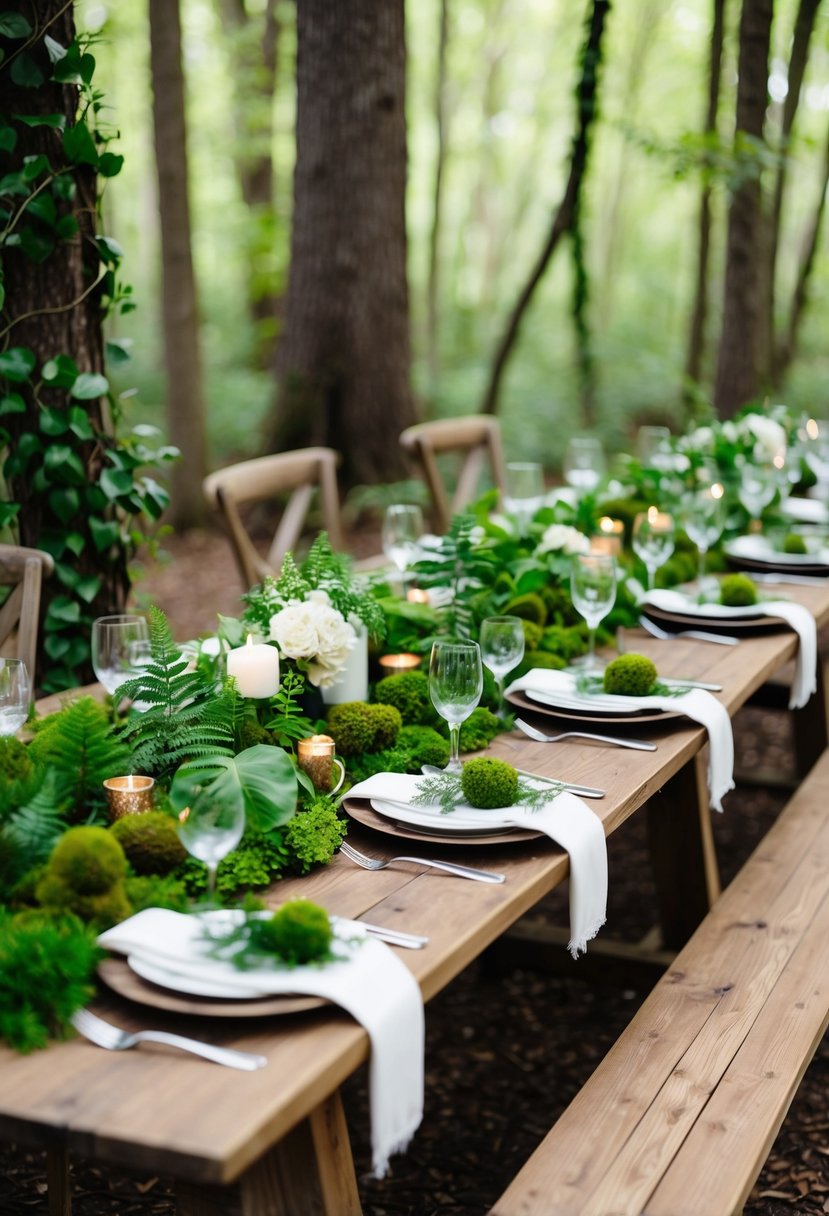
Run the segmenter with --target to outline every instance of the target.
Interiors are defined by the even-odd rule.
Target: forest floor
[[[424,1121],[407,1153],[394,1159],[386,1180],[371,1180],[365,1068],[348,1085],[345,1097],[365,1216],[482,1216],[615,1041],[648,992],[632,973],[613,985],[588,982],[578,964],[565,957],[554,970],[505,970],[497,955],[466,970],[427,1006],[427,1089]],[[803,1081],[745,1209],[746,1216],[810,1216],[829,1211],[829,1046],[825,1040]],[[136,588],[137,600],[163,608],[179,641],[213,629],[216,612],[239,612],[237,579],[225,539],[205,531],[165,541],[166,558],[149,562]],[[643,816],[635,816],[609,840],[610,891],[605,937],[639,941],[655,919],[655,895],[651,884]],[[73,1216],[173,1216],[173,1185],[164,1177],[142,1176],[76,1159],[73,1163]],[[714,817],[715,838],[724,883],[729,881],[773,821],[787,797],[783,791],[740,785],[726,800],[726,813]],[[45,1164],[42,1154],[5,1145],[0,1152],[0,1216],[47,1215]],[[792,765],[789,717],[746,709],[735,720],[735,741],[740,771]],[[556,926],[567,923],[566,891],[557,891],[533,915]]]

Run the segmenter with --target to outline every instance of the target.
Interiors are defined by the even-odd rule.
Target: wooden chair
[[[400,437],[400,444],[420,466],[432,497],[436,526],[442,533],[446,530],[452,515],[463,509],[475,496],[482,471],[488,459],[493,482],[503,494],[505,486],[505,469],[499,422],[489,415],[473,415],[418,424],[403,431]],[[454,491],[450,499],[437,457],[449,453],[460,455],[461,463]]]
[[[50,575],[54,568],[53,558],[47,553],[36,549],[0,543],[0,587],[12,588],[0,607],[0,648],[7,657],[17,657],[25,661],[33,694],[36,684],[36,664],[41,590],[43,575]]]
[[[315,489],[319,489],[323,523],[335,551],[343,548],[336,470],[339,456],[332,448],[312,447],[248,460],[214,472],[203,481],[203,489],[208,502],[224,519],[245,591],[268,575],[278,574],[286,553],[294,549],[301,535]],[[257,504],[276,503],[285,495],[289,495],[266,556],[259,554],[239,511]]]

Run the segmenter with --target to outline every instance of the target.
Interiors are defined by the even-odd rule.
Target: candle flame
[[[649,506],[647,513],[648,522],[652,525],[656,524],[659,519],[659,509],[655,506]]]
[[[805,424],[805,428],[808,438],[815,440],[819,437],[819,429],[817,421],[810,417]]]
[[[724,487],[719,483],[716,482],[711,484],[710,491],[711,495],[713,498],[718,500],[724,498]]]

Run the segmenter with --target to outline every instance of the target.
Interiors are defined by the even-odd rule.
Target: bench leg
[[[71,1216],[72,1203],[71,1198],[71,1184],[69,1170],[69,1157],[65,1146],[49,1147],[46,1154],[48,1210],[49,1216]]]
[[[177,1216],[361,1216],[361,1208],[345,1118],[339,1093],[328,1098],[288,1135],[251,1166],[235,1184],[225,1186],[180,1182],[176,1186]]]
[[[698,754],[655,795],[648,801],[647,808],[650,850],[656,886],[663,948],[678,950],[687,942],[720,893],[719,873],[714,844],[707,789],[707,753]]]
[[[815,695],[800,709],[792,711],[795,756],[797,777],[802,780],[827,748],[827,717],[825,671],[823,657],[819,655],[817,666],[817,685]]]

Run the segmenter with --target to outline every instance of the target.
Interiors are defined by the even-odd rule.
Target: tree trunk
[[[435,391],[439,370],[439,313],[438,309],[439,283],[439,257],[443,194],[443,174],[446,155],[446,66],[448,39],[448,20],[449,0],[440,0],[439,43],[434,102],[435,123],[437,140],[433,199],[432,225],[430,233],[427,293],[427,342],[428,362],[432,391]]]
[[[708,310],[708,277],[710,257],[711,219],[711,204],[712,190],[706,165],[703,165],[704,177],[700,201],[699,233],[694,298],[685,370],[686,386],[683,396],[687,407],[695,398],[694,386],[700,384],[706,348],[706,329]],[[712,30],[710,47],[708,100],[704,130],[707,137],[716,134],[721,82],[724,30],[725,0],[714,0]]]
[[[400,431],[416,419],[410,384],[410,351],[404,202],[406,170],[404,0],[339,0],[299,0],[297,7],[297,145],[291,261],[284,325],[277,356],[277,398],[269,451],[323,443],[341,451],[346,483],[370,483],[405,475],[406,465],[398,442]]]
[[[162,269],[162,317],[167,387],[167,413],[170,441],[183,452],[183,459],[173,471],[171,490],[171,516],[173,524],[181,529],[201,523],[207,514],[201,484],[207,470],[205,415],[199,335],[199,321],[191,246],[183,72],[181,60],[181,34],[179,0],[149,0],[154,129],[159,199]]]
[[[271,367],[275,352],[280,301],[274,275],[270,268],[271,259],[269,245],[272,240],[275,211],[275,186],[272,148],[274,129],[273,119],[280,27],[277,0],[267,0],[263,14],[250,16],[243,0],[221,0],[219,13],[232,35],[229,45],[234,78],[233,99],[233,121],[236,138],[235,158],[241,193],[249,213],[245,237],[247,270],[248,307],[256,334],[257,361],[264,368]]]
[[[496,413],[502,377],[509,357],[516,341],[523,317],[562,235],[570,229],[577,212],[581,188],[588,161],[590,127],[595,114],[598,94],[598,75],[601,59],[604,24],[610,5],[608,0],[593,0],[587,38],[582,51],[582,69],[577,91],[577,124],[571,152],[569,174],[563,198],[555,215],[546,241],[509,317],[495,355],[489,381],[481,407],[481,413]]]
[[[761,388],[761,346],[763,335],[763,226],[760,166],[758,159],[751,174],[734,192],[729,213],[725,276],[723,321],[714,397],[715,408],[721,417],[731,417],[743,406],[757,397]],[[768,62],[772,18],[773,0],[743,0],[740,26],[735,144],[737,153],[745,149],[745,140],[762,142],[767,98]]]
[[[789,144],[799,101],[808,56],[811,37],[820,0],[800,0],[793,36],[788,73],[788,89],[784,103],[780,135],[780,160],[775,177],[774,190],[767,235],[765,330],[763,349],[769,363],[772,379],[776,379],[777,370],[774,366],[775,332],[776,264],[780,234],[783,199],[787,176]]]

